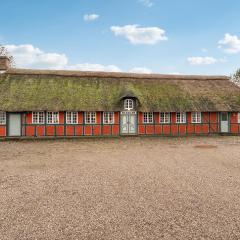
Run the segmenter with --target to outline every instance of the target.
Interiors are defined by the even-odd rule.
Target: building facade
[[[142,135],[173,136],[219,134],[223,133],[228,134],[240,135],[240,88],[229,81],[228,77],[220,76],[193,76],[146,74],[111,73],[89,72],[50,71],[11,69],[5,67],[0,58],[0,70],[5,71],[0,74],[0,137],[47,137],[100,136],[121,136]]]
[[[240,113],[236,112],[227,113],[225,112],[181,112],[174,113],[152,112],[139,112],[133,111],[111,112],[65,112],[61,111],[57,112],[41,111],[37,112],[24,112],[20,113],[16,112],[0,112],[0,137],[60,137],[67,136],[71,137],[76,136],[107,136],[148,135],[171,136],[182,136],[187,135],[227,133],[230,134],[240,134]]]

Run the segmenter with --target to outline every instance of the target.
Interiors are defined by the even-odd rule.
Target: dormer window
[[[134,101],[131,99],[125,99],[124,102],[124,109],[127,110],[132,110],[134,107]]]

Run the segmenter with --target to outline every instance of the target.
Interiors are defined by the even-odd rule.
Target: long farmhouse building
[[[150,135],[173,136],[209,134],[240,134],[240,88],[224,76],[196,76],[174,75],[146,74],[116,73],[71,71],[35,70],[14,69],[10,67],[8,58],[0,56],[0,137],[35,137],[88,136]]]

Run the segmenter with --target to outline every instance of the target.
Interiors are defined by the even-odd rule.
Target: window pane
[[[92,124],[96,123],[96,112],[85,112],[85,123],[90,124]]]
[[[130,110],[134,108],[134,104],[132,99],[125,99],[124,102],[124,109]]]
[[[153,113],[152,112],[148,113],[149,112],[144,112],[143,115],[143,122],[146,123],[153,123]]]
[[[0,123],[1,125],[5,125],[6,123],[6,113],[4,112],[0,112]]]
[[[52,112],[48,112],[47,115],[47,123],[51,124],[52,122]]]
[[[176,117],[177,119],[177,123],[180,123],[180,113],[177,113]]]
[[[67,124],[77,124],[78,120],[77,122],[78,116],[77,118],[78,112],[66,112],[66,120]]]
[[[164,113],[160,113],[160,123],[165,123],[165,114]]]
[[[165,123],[170,123],[170,113],[165,113]]]
[[[160,123],[170,123],[170,113],[160,113]]]
[[[201,123],[201,112],[192,112],[192,123]]]
[[[59,118],[58,120],[59,116],[59,113],[57,112],[48,112],[47,115],[47,123],[50,124],[58,124],[59,122]]]
[[[54,124],[58,123],[58,112],[54,112],[53,115],[53,122]]]
[[[39,120],[39,124],[44,124],[45,120],[44,117],[45,119],[44,112],[39,112],[38,120],[39,118],[38,122]]]
[[[103,115],[103,123],[106,124],[113,124],[114,122],[114,112],[104,112]]]
[[[72,123],[75,124],[77,123],[77,112],[72,112]]]
[[[32,122],[33,124],[37,124],[38,122],[38,112],[33,112],[32,115]]]
[[[67,124],[71,124],[71,112],[67,112],[66,115],[66,120]]]
[[[176,122],[179,123],[186,123],[186,113],[179,113],[179,111],[176,115]]]
[[[149,120],[148,118],[149,123],[153,123],[153,113],[149,113]]]

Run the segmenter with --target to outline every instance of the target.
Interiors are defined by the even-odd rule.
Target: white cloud
[[[167,40],[167,38],[163,29],[156,27],[141,27],[138,25],[126,25],[124,26],[113,26],[112,25],[111,30],[115,35],[116,36],[120,36],[125,38],[133,44],[148,44],[152,45],[158,43],[158,42]]]
[[[153,72],[149,69],[145,67],[135,67],[131,69],[130,68],[129,72],[134,73],[144,73],[149,74]]]
[[[121,72],[121,69],[114,65],[107,65],[97,64],[85,63],[82,63],[74,65],[65,67],[70,70],[74,70],[87,71],[99,71],[116,72]]]
[[[229,34],[230,33],[226,33],[223,39],[218,42],[219,46],[218,47],[222,49],[223,49],[223,51],[227,53],[232,54],[240,53],[240,38],[238,36]]]
[[[144,5],[144,6],[148,7],[152,7],[153,6],[153,2],[150,0],[140,0],[138,1]]]
[[[99,18],[99,15],[95,14],[85,14],[83,17],[84,21],[93,21]]]
[[[207,53],[208,51],[208,49],[204,48],[203,48],[200,50],[204,53]]]
[[[26,45],[5,45],[10,55],[11,55],[15,58],[14,59],[16,66],[23,68],[48,68],[50,69],[61,68],[68,64],[68,60],[65,54],[51,53],[46,53],[39,49],[29,44],[24,44]]]
[[[17,68],[41,69],[64,70],[68,70],[91,71],[97,71],[118,72],[122,72],[122,69],[115,65],[105,65],[97,63],[79,63],[71,65],[66,55],[57,53],[48,53],[30,44],[26,44],[22,45],[5,45],[5,46],[9,52],[14,58],[15,63]],[[142,73],[151,73],[152,71],[145,67],[135,67],[127,72]]]
[[[189,57],[187,60],[190,65],[205,65],[216,64],[214,63],[218,62],[218,60],[212,57]]]
[[[47,69],[63,69],[89,71],[101,71],[118,72],[122,70],[114,65],[90,64],[92,63],[81,63],[73,65],[69,65],[67,56],[65,54],[51,53],[46,53],[38,48],[37,48],[30,44],[23,45],[5,45],[5,46],[9,52],[14,58],[15,63],[17,68],[24,68]]]

